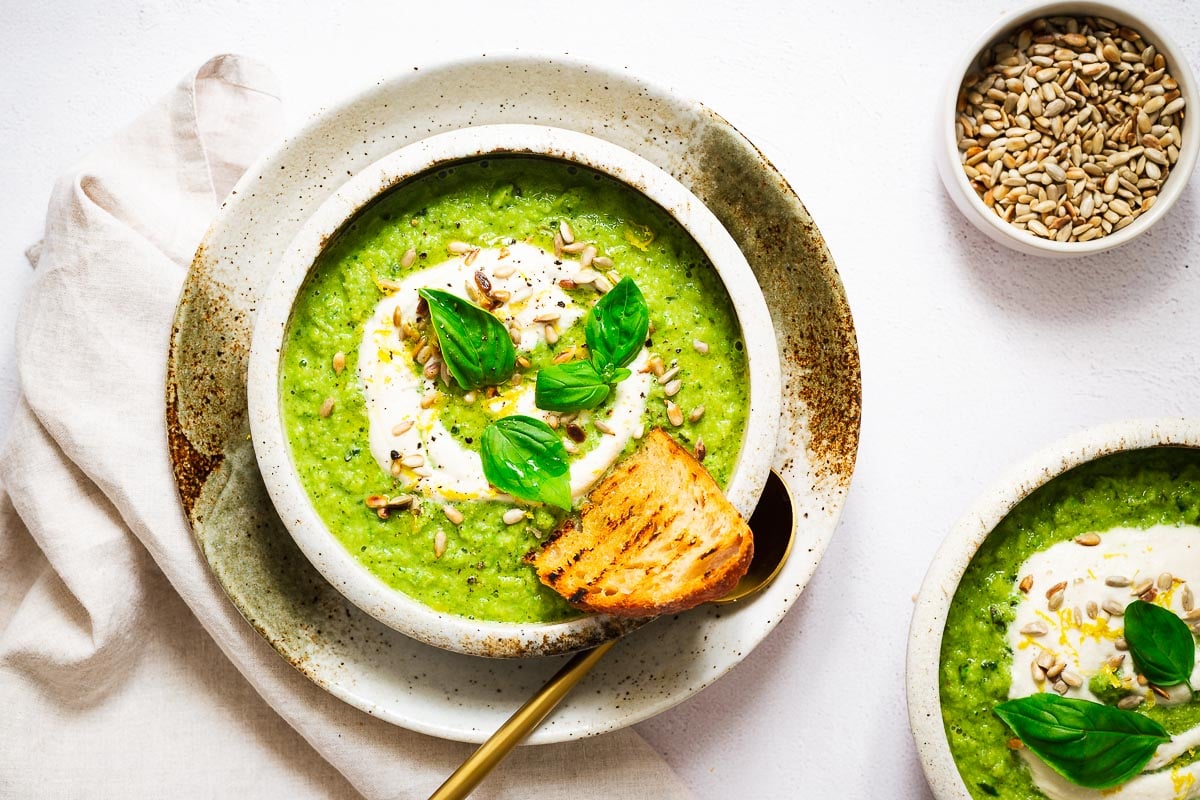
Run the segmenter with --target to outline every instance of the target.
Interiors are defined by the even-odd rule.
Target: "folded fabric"
[[[208,61],[157,105],[60,179],[52,196],[35,281],[18,322],[17,358],[23,394],[0,463],[0,730],[0,797],[37,797],[222,796],[243,793],[255,797],[425,797],[472,750],[471,746],[439,740],[383,723],[331,697],[293,669],[242,619],[218,586],[197,549],[178,500],[168,458],[164,418],[164,381],[172,314],[193,252],[218,204],[254,157],[277,135],[280,111],[274,80],[265,68],[239,56],[221,56]],[[687,797],[688,793],[665,763],[635,732],[625,731],[579,742],[519,749],[475,795],[500,798]]]

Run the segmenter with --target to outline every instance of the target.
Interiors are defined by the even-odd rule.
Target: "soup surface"
[[[465,162],[398,186],[357,216],[325,249],[301,291],[288,326],[281,362],[282,412],[294,462],[317,511],[346,549],[386,584],[440,611],[497,622],[557,621],[578,614],[540,582],[522,559],[567,513],[551,506],[518,502],[489,486],[481,467],[480,436],[489,422],[518,413],[549,421],[569,451],[572,494],[577,500],[652,427],[661,426],[690,450],[704,452],[704,466],[726,487],[737,461],[748,413],[748,369],[737,320],[720,279],[695,242],[659,207],[628,187],[602,174],[554,160],[513,157]],[[534,406],[534,386],[538,370],[585,357],[584,323],[589,311],[610,287],[626,276],[635,282],[649,307],[650,334],[623,379],[599,407],[573,415],[549,413]],[[515,375],[499,385],[465,392],[431,355],[420,322],[418,289],[439,289],[487,306],[510,330],[519,359]],[[380,512],[365,501],[368,497],[412,495],[412,506]],[[575,244],[563,252],[553,241],[564,221]]]
[[[991,533],[966,570],[951,605],[942,643],[940,684],[943,718],[950,747],[966,785],[974,798],[1102,797],[1100,792],[1075,786],[1015,743],[1014,734],[994,711],[999,702],[1046,692],[1132,710],[1162,724],[1174,740],[1160,749],[1142,774],[1105,796],[1146,800],[1193,797],[1198,793],[1195,749],[1200,747],[1200,706],[1184,684],[1158,694],[1138,681],[1125,645],[1123,608],[1139,596],[1186,619],[1194,607],[1193,593],[1200,590],[1200,452],[1187,448],[1155,448],[1111,455],[1083,465],[1057,477],[1022,501]],[[1066,664],[1061,676],[1049,677],[1034,667],[1041,655]],[[1200,668],[1195,669],[1191,684],[1200,688]]]

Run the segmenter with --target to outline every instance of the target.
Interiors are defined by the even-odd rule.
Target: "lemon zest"
[[[632,222],[628,222],[623,231],[624,238],[632,245],[643,252],[647,251],[649,246],[655,238],[655,232],[647,226]]]

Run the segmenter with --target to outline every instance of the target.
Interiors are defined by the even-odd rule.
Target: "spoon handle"
[[[594,648],[577,653],[535,694],[519,709],[485,742],[430,796],[430,800],[461,800],[467,797],[497,765],[547,717],[576,685],[618,640],[614,639],[605,642]]]

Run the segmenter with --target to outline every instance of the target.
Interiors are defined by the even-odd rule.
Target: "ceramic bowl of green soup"
[[[770,315],[752,271],[734,242],[707,208],[665,172],[620,147],[581,133],[533,125],[491,125],[456,130],[413,143],[362,171],[320,207],[288,247],[258,311],[247,380],[252,432],[260,469],[277,510],[304,554],[341,593],[383,623],[434,646],[485,656],[547,655],[580,649],[628,631],[640,622],[582,614],[541,583],[525,560],[650,429],[660,426],[698,457],[747,519],[770,471],[780,412],[780,364]]]
[[[1140,800],[1172,800],[1200,796],[1200,680],[1196,641],[1200,619],[1200,420],[1165,419],[1132,421],[1084,431],[1036,455],[983,495],[957,524],[936,555],[917,600],[908,654],[908,698],[910,721],[927,778],[938,800],[1116,797]]]

